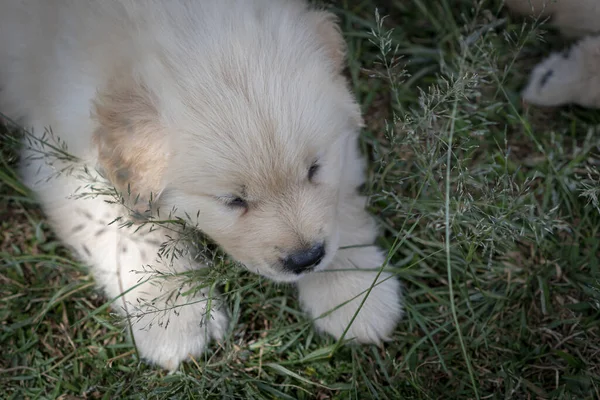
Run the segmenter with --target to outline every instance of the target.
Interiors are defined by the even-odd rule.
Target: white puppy
[[[562,34],[568,37],[579,37],[596,32],[600,32],[600,22],[598,18],[600,15],[600,3],[596,0],[505,0],[506,4],[511,11],[524,15],[530,15],[544,21],[549,18],[552,25],[556,26],[560,30]]]
[[[341,74],[344,61],[344,42],[331,14],[310,9],[301,1],[269,0],[170,1],[4,0],[0,1],[0,110],[31,129],[36,139],[27,140],[23,156],[23,178],[37,194],[57,235],[90,265],[98,283],[131,321],[135,342],[143,358],[171,370],[188,357],[200,355],[211,338],[222,338],[228,323],[223,305],[206,288],[184,295],[189,290],[177,279],[165,279],[166,275],[202,267],[191,252],[183,252],[176,258],[161,256],[162,244],[178,234],[163,226],[123,227],[108,223],[123,214],[126,207],[138,214],[150,204],[151,218],[156,218],[158,210],[172,210],[176,217],[192,218],[194,224],[248,269],[276,281],[297,283],[300,299],[318,329],[339,338],[351,322],[368,289],[375,285],[345,337],[373,344],[389,338],[402,313],[399,283],[388,271],[376,278],[386,259],[373,243],[377,233],[372,218],[364,211],[365,199],[356,193],[363,180],[363,163],[356,144],[362,116]],[[122,193],[125,206],[107,203],[103,197],[74,196],[104,180]],[[58,137],[89,171],[85,173],[69,171],[60,151],[47,145]],[[44,149],[55,157],[37,157]],[[43,135],[49,126],[54,135]]]
[[[556,106],[573,103],[588,107],[600,108],[600,35],[600,1],[596,0],[505,0],[511,10],[521,14],[527,14],[544,19],[549,18],[551,24],[559,28],[563,35],[574,38],[585,36],[566,51],[554,53],[537,65],[531,75],[528,83],[523,92],[523,98],[527,103],[545,106]]]

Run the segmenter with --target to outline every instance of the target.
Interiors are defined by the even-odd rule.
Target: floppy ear
[[[127,205],[135,211],[142,213],[148,211],[149,200],[154,201],[163,190],[163,178],[169,156],[169,146],[166,133],[159,120],[159,116],[152,96],[144,86],[136,83],[125,85],[113,82],[105,90],[99,93],[94,103],[94,115],[100,125],[93,135],[93,140],[98,150],[98,161],[104,175],[122,195]]]
[[[313,11],[313,18],[315,19],[317,27],[317,34],[328,55],[335,73],[341,74],[346,65],[346,61],[347,45],[342,35],[337,16],[327,11]],[[355,102],[355,109],[352,118],[357,128],[364,128],[364,121],[360,112],[360,108]]]
[[[317,27],[317,33],[331,61],[336,73],[341,73],[345,66],[347,46],[340,29],[337,16],[327,11],[315,11],[313,12]]]

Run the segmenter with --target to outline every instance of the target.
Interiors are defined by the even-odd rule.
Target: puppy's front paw
[[[402,309],[399,294],[400,289],[399,282],[388,274],[382,274],[379,280],[390,278],[386,281],[373,288],[346,334],[345,339],[354,339],[361,343],[372,343],[379,344],[383,341],[388,341],[402,315]],[[356,299],[334,311],[330,314],[315,321],[315,325],[318,329],[326,332],[339,339],[359,308],[365,295],[361,295]],[[363,282],[359,285],[366,289],[374,280],[375,274],[362,273],[366,276],[356,279]],[[324,306],[322,311],[319,315],[327,311]]]
[[[223,338],[228,326],[228,317],[218,304],[213,306],[208,315],[204,302],[174,306],[171,310],[162,310],[153,312],[148,310],[131,318],[132,322],[132,330],[138,351],[142,358],[165,369],[173,371],[178,368],[180,363],[193,357],[201,356],[211,339],[219,340]]]
[[[373,283],[377,274],[376,270],[372,271],[341,271],[329,270],[323,272],[310,275],[298,282],[301,303],[315,320],[315,326],[320,330],[326,332],[339,339],[350,324],[345,339],[354,339],[361,343],[373,343],[378,344],[389,339],[403,313],[400,295],[400,282],[390,274],[385,272],[380,275],[378,282],[372,289],[363,305],[359,308],[369,288]],[[384,260],[377,250],[368,250],[361,254],[352,248],[352,259],[342,259],[347,268],[353,268],[353,265],[363,265],[369,268],[376,268],[382,264]],[[351,320],[359,309],[356,319]]]

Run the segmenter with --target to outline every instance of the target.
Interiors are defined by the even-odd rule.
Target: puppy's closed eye
[[[220,197],[219,200],[220,200],[227,206],[233,209],[247,209],[248,205],[247,201],[240,197],[236,196],[227,196],[225,197]]]
[[[308,171],[308,179],[311,183],[318,172],[320,168],[320,165],[315,162],[310,167]]]

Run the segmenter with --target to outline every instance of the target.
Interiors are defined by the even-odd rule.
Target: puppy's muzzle
[[[310,271],[316,267],[324,258],[326,252],[324,243],[320,243],[312,246],[312,247],[295,252],[282,260],[284,269],[295,274],[299,274]]]

